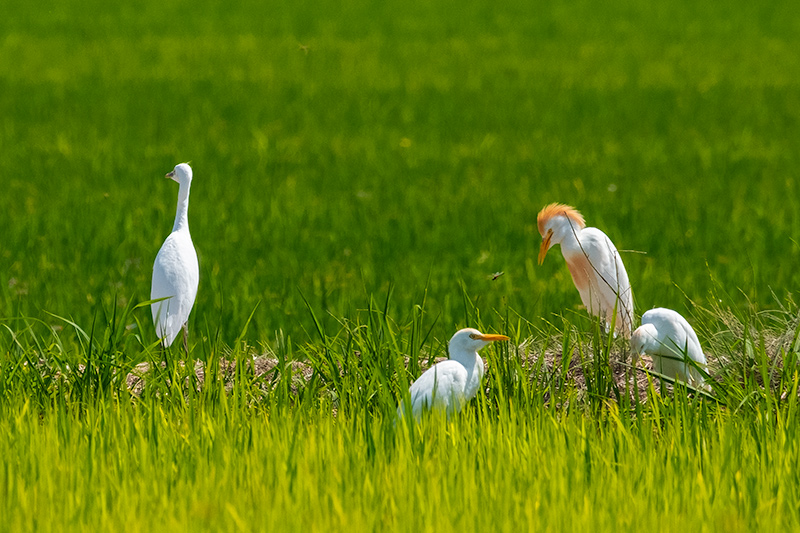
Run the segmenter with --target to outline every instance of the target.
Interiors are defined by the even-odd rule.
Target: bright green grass
[[[0,448],[3,460],[0,506],[3,530],[57,531],[70,530],[139,531],[167,530],[272,531],[388,530],[411,531],[489,530],[494,531],[790,531],[800,527],[798,468],[800,464],[796,406],[777,415],[713,415],[697,405],[678,405],[661,419],[624,422],[613,409],[600,421],[577,413],[566,416],[472,409],[453,423],[434,418],[411,430],[374,416],[355,415],[345,418],[231,411],[213,414],[200,409],[178,414],[164,413],[157,403],[135,409],[123,406],[91,409],[80,418],[62,413],[41,419],[23,408],[4,412]]]
[[[160,359],[160,353],[138,348],[133,335],[124,333],[124,316],[117,331],[100,325],[78,354],[61,353],[70,336],[38,337],[29,330],[0,336],[4,354],[0,375],[0,530],[63,531],[212,530],[217,531],[398,530],[409,531],[518,530],[671,531],[680,529],[716,531],[800,530],[800,462],[797,355],[798,329],[780,365],[766,355],[761,337],[736,338],[728,353],[732,360],[713,392],[720,402],[679,392],[661,396],[650,386],[647,403],[633,403],[602,383],[608,355],[603,350],[586,360],[584,333],[574,327],[565,331],[582,347],[575,355],[594,378],[586,389],[577,390],[535,360],[521,358],[527,352],[499,344],[482,352],[490,363],[484,392],[449,423],[442,415],[425,418],[420,425],[396,422],[395,407],[409,385],[403,355],[412,354],[411,376],[419,359],[438,350],[433,340],[425,336],[424,315],[407,325],[373,308],[362,321],[342,319],[343,328],[333,336],[324,335],[303,349],[316,374],[295,392],[289,367],[281,363],[277,373],[258,380],[246,369],[250,351],[239,343],[233,350],[203,341],[195,352],[207,362],[204,387],[189,388],[189,371],[167,356],[168,367],[150,376],[141,398],[130,398],[123,378],[134,358]],[[221,354],[240,368],[228,393],[218,375]],[[510,322],[505,324],[515,347],[530,332]],[[64,375],[40,371],[43,350]],[[63,362],[82,355],[88,369],[66,370]],[[293,354],[280,351],[274,355],[284,362]],[[773,387],[761,387],[772,375]]]
[[[596,2],[220,2],[110,2],[66,0],[4,4],[0,24],[0,529],[215,530],[465,530],[800,530],[798,495],[797,335],[793,304],[774,321],[753,314],[789,300],[800,282],[800,54],[800,16],[792,3]],[[715,355],[731,361],[715,394],[721,402],[650,397],[648,404],[615,403],[603,377],[603,351],[595,347],[596,378],[584,396],[506,350],[493,353],[487,392],[451,423],[433,419],[411,432],[393,424],[394,407],[424,358],[441,355],[453,330],[470,324],[560,349],[563,331],[599,345],[557,249],[538,267],[535,213],[552,200],[573,204],[615,241],[625,254],[639,312],[660,304],[688,314]],[[192,319],[192,357],[214,366],[221,355],[242,363],[256,350],[311,361],[317,377],[294,394],[287,372],[277,372],[273,393],[244,373],[226,396],[217,380],[187,397],[175,389],[187,372],[173,365],[154,379],[143,400],[129,400],[122,377],[136,362],[158,359],[148,309],[132,307],[148,298],[152,261],[172,223],[178,186],[162,177],[178,162],[188,160],[196,170],[189,217],[201,264],[201,285]],[[705,309],[730,306],[749,329],[732,331]],[[779,360],[768,358],[764,344],[785,333]]]

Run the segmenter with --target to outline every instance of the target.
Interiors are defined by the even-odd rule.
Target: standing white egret
[[[449,360],[439,362],[422,374],[410,387],[411,410],[415,418],[419,418],[426,409],[441,409],[446,411],[448,417],[454,413],[458,413],[466,402],[475,397],[480,387],[485,370],[483,361],[477,352],[491,342],[510,340],[506,335],[484,334],[473,328],[464,328],[455,333],[448,344]],[[402,401],[398,409],[398,416],[402,417],[406,408]]]
[[[642,325],[635,330],[631,338],[631,346],[635,354],[640,355],[648,354],[652,357],[655,371],[684,382],[696,388],[703,388],[704,380],[702,375],[696,368],[685,361],[684,354],[699,366],[705,369],[707,362],[696,334],[690,324],[678,313],[672,310],[664,308],[656,308],[648,311],[642,316]]]
[[[616,308],[615,330],[625,337],[630,337],[633,323],[633,298],[628,276],[618,251],[607,235],[597,228],[587,227],[581,214],[571,206],[554,203],[542,208],[537,217],[538,229],[543,238],[538,257],[538,263],[542,264],[549,249],[555,244],[559,244],[575,285],[579,292],[583,303],[589,313],[601,317],[609,328]]]
[[[179,183],[178,203],[173,229],[160,248],[154,263],[151,291],[151,299],[167,298],[150,305],[157,334],[165,347],[170,346],[182,328],[184,333],[184,345],[188,353],[188,330],[187,321],[195,301],[199,280],[199,269],[197,255],[189,232],[188,215],[189,196],[192,177],[192,169],[187,163],[177,164],[166,176]]]

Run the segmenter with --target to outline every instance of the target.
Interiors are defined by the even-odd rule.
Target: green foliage
[[[19,335],[2,335],[0,367],[0,450],[6,474],[0,486],[0,514],[12,518],[3,524],[9,530],[203,528],[214,530],[340,528],[420,530],[433,523],[443,530],[461,529],[465,523],[491,529],[673,530],[677,526],[718,530],[791,529],[799,527],[797,470],[800,452],[794,436],[798,427],[798,372],[789,355],[776,362],[763,343],[740,342],[728,356],[740,367],[715,375],[712,394],[689,394],[680,384],[670,388],[649,383],[645,402],[632,398],[613,381],[608,365],[620,357],[617,344],[597,330],[588,343],[573,323],[548,338],[564,337],[562,359],[577,357],[587,379],[582,391],[544,361],[548,346],[521,348],[518,339],[530,340],[534,332],[522,321],[506,323],[513,342],[493,345],[482,352],[489,364],[484,391],[450,422],[440,412],[416,422],[397,418],[395,411],[413,376],[407,371],[444,352],[444,346],[422,333],[431,327],[420,307],[401,318],[391,312],[388,295],[380,306],[371,297],[362,311],[328,332],[320,324],[317,341],[302,346],[314,374],[307,380],[294,381],[290,353],[278,353],[274,373],[256,375],[250,367],[253,349],[240,341],[232,349],[206,337],[193,348],[205,373],[199,381],[192,361],[178,361],[180,351],[133,343],[129,331],[115,344],[114,321],[96,323],[90,335],[73,327],[85,346],[77,352],[60,354],[46,345],[67,346],[68,331],[38,333],[32,325]],[[134,394],[128,380],[141,360],[151,364],[140,393]],[[46,364],[37,358],[43,346],[50,358]],[[65,369],[57,378],[47,365]],[[417,361],[404,360],[414,348]],[[234,373],[223,371],[233,361]]]
[[[117,2],[44,0],[3,5],[0,30],[0,529],[5,530],[429,530],[798,530],[798,311],[791,297],[800,280],[800,198],[795,169],[800,168],[800,15],[791,3],[626,0],[605,5],[582,1],[434,2]],[[694,324],[711,359],[713,383],[709,394],[693,393],[653,376],[640,388],[633,368],[622,384],[613,370],[627,364],[625,344],[608,336],[586,314],[557,251],[537,268],[536,212],[552,200],[573,204],[623,251],[640,312],[657,305],[678,309]],[[195,170],[189,218],[201,265],[200,289],[190,324],[190,353],[158,348],[147,304],[153,258],[171,226],[178,187],[161,176],[187,159]],[[412,380],[446,351],[446,340],[464,325],[508,334],[513,342],[488,348],[486,386],[463,414],[450,421],[432,415],[418,424],[396,423],[395,410]],[[273,360],[266,374],[255,367],[264,354]],[[576,371],[585,379],[580,388],[567,375]]]
[[[178,162],[191,160],[196,170],[189,217],[201,264],[201,284],[193,326],[220,330],[229,343],[259,301],[247,339],[253,342],[309,324],[302,297],[337,316],[350,316],[362,294],[382,293],[392,284],[398,304],[410,308],[426,285],[428,309],[441,316],[434,333],[444,338],[462,323],[458,286],[463,282],[485,311],[509,305],[531,320],[578,307],[579,302],[557,252],[538,268],[533,266],[539,239],[534,222],[537,211],[551,200],[575,205],[622,248],[647,254],[624,253],[639,309],[660,305],[682,310],[691,305],[682,294],[702,303],[718,282],[741,306],[747,299],[761,306],[799,284],[800,198],[793,169],[800,167],[798,22],[788,4],[729,3],[714,7],[674,1],[659,7],[639,0],[602,8],[587,2],[489,3],[405,2],[325,4],[250,2],[233,7],[212,1],[126,4],[95,2],[17,2],[5,8],[0,27],[0,163],[4,188],[0,200],[0,315],[41,317],[42,309],[89,325],[95,306],[147,299],[153,258],[171,225],[178,187],[161,177]],[[506,274],[492,282],[487,276],[499,270]]]

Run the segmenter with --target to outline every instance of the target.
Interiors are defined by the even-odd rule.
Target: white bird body
[[[467,402],[476,396],[479,390],[485,370],[483,361],[477,352],[492,341],[509,340],[505,335],[485,335],[473,328],[466,328],[456,332],[449,342],[449,360],[439,362],[422,374],[410,387],[411,409],[414,417],[418,418],[427,410],[444,410],[448,417],[460,411]],[[402,417],[406,407],[402,402],[398,409],[398,416]]]
[[[538,262],[542,263],[547,252],[553,245],[560,244],[562,253],[582,301],[588,312],[592,315],[601,317],[609,329],[616,308],[615,330],[626,337],[630,336],[633,324],[633,304],[632,291],[627,273],[617,248],[604,232],[596,228],[586,227],[582,216],[574,208],[561,204],[552,204],[545,207],[537,217],[539,231],[543,238]]]
[[[183,163],[176,166],[173,171],[165,175],[180,184],[177,209],[173,229],[162,245],[154,262],[151,292],[151,300],[166,298],[150,305],[157,334],[165,347],[170,346],[182,328],[184,329],[184,342],[186,342],[186,331],[185,326],[195,301],[199,280],[199,266],[196,252],[190,234],[188,222],[188,211],[189,195],[192,178],[192,170],[188,164]]]
[[[688,322],[678,313],[672,310],[664,308],[657,308],[647,311],[642,317],[642,325],[635,330],[631,338],[631,345],[634,352],[638,355],[648,354],[653,358],[654,371],[684,382],[696,388],[703,388],[704,381],[703,376],[695,367],[685,361],[684,354],[702,368],[706,368],[707,362],[696,333]]]

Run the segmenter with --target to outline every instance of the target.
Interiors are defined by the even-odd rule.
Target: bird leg
[[[184,348],[187,356],[187,358],[189,354],[188,343],[188,322],[187,322],[182,325],[183,334],[183,338]]]

